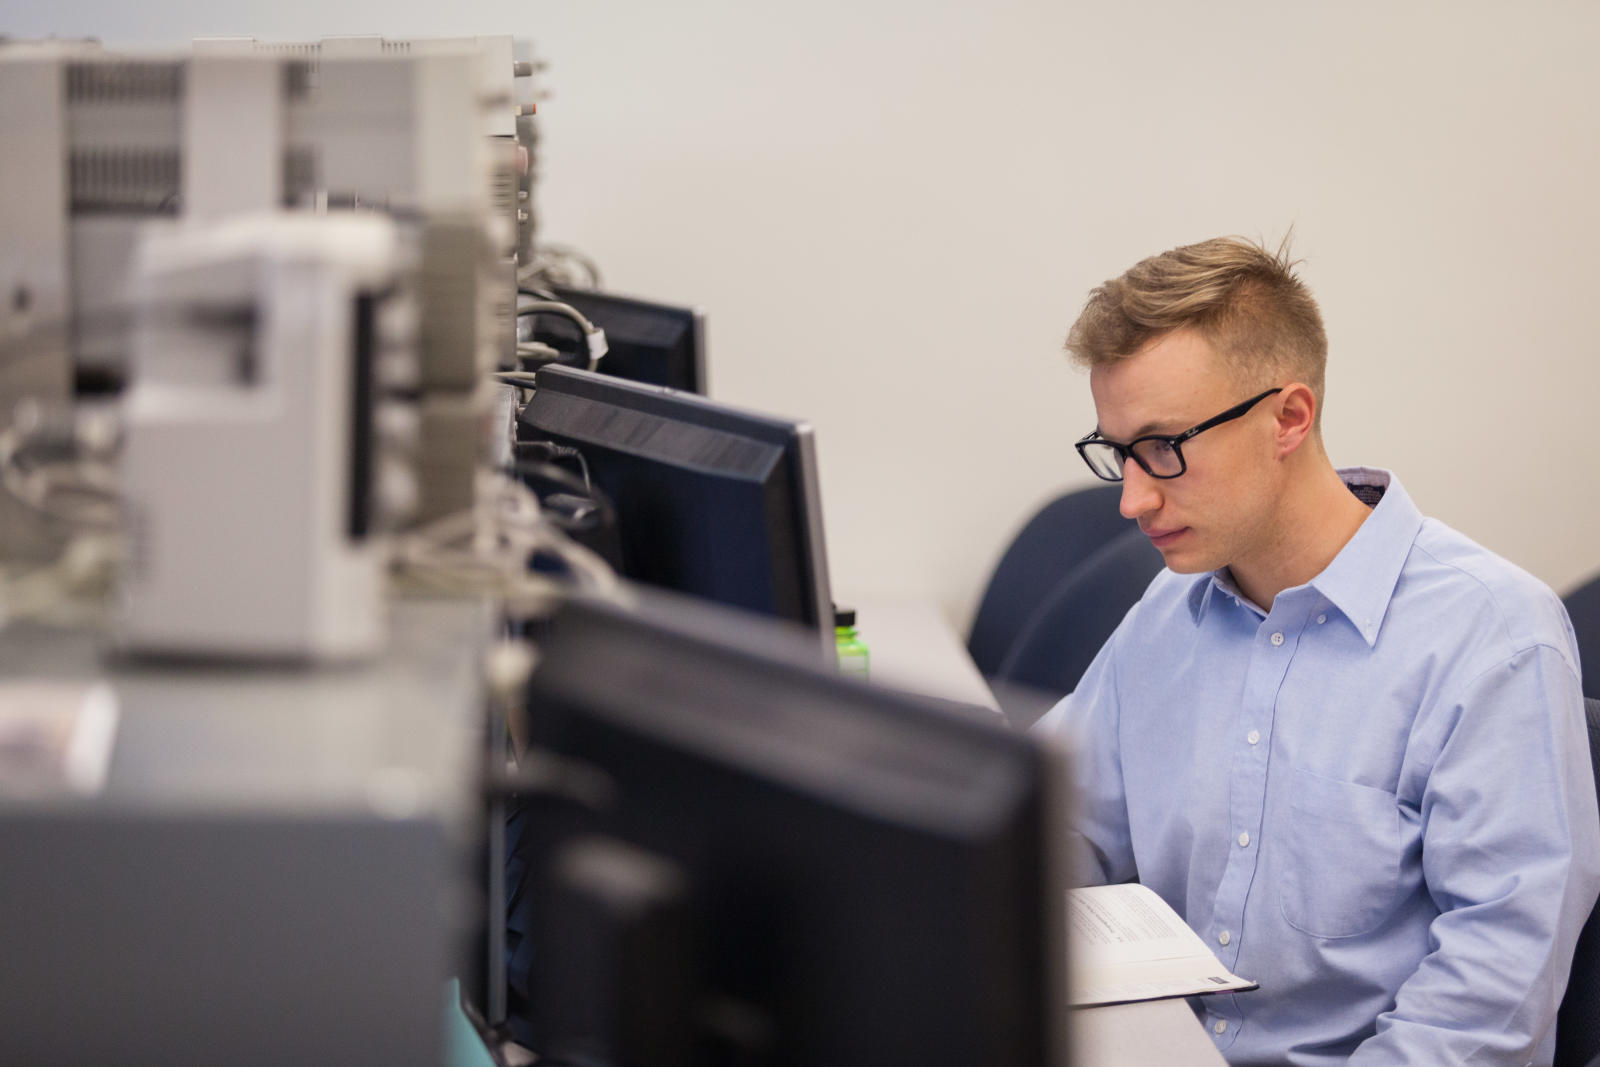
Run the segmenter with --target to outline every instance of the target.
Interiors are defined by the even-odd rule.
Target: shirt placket
[[[1277,698],[1309,615],[1308,603],[1279,596],[1272,609],[1259,623],[1251,647],[1239,716],[1235,721],[1228,775],[1229,798],[1228,857],[1216,895],[1210,924],[1203,934],[1226,969],[1235,969],[1247,930],[1244,925],[1246,905],[1257,867],[1266,796],[1268,765]],[[1206,997],[1207,1025],[1218,1048],[1228,1048],[1237,1037],[1242,1020],[1237,996]]]

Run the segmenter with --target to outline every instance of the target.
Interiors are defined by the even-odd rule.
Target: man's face
[[[1188,470],[1175,479],[1154,479],[1130,458],[1125,465],[1120,512],[1138,523],[1174,573],[1198,573],[1247,562],[1270,549],[1277,485],[1275,481],[1273,396],[1240,418],[1204,431],[1181,446]],[[1091,370],[1090,380],[1101,436],[1123,445],[1144,434],[1178,434],[1247,399],[1250,393],[1227,372],[1207,341],[1194,330],[1182,329],[1158,337],[1124,361]]]

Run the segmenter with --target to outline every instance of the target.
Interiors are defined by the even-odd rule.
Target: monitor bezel
[[[670,419],[681,420],[709,429],[741,435],[783,448],[803,514],[804,528],[800,531],[807,576],[802,585],[809,597],[807,609],[815,615],[813,626],[826,649],[833,650],[835,642],[833,608],[821,498],[819,464],[814,429],[809,421],[753,411],[697,394],[563,366],[547,366],[536,372],[535,399],[526,408],[518,425],[543,433],[531,419],[540,390]],[[807,626],[802,620],[787,619],[793,624]],[[624,446],[606,445],[627,452]]]

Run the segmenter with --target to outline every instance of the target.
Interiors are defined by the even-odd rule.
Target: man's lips
[[[1167,530],[1149,529],[1143,529],[1144,533],[1149,537],[1153,545],[1158,548],[1171,543],[1187,531],[1188,527],[1180,527]]]

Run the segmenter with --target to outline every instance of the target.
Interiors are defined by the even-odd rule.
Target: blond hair
[[[1236,237],[1223,237],[1177,248],[1143,260],[1122,275],[1093,289],[1064,346],[1077,363],[1093,368],[1126,359],[1160,336],[1182,328],[1192,328],[1206,339],[1232,373],[1250,387],[1303,382],[1314,391],[1320,421],[1328,346],[1319,308],[1305,285],[1295,275],[1287,236],[1275,254],[1260,244]]]

